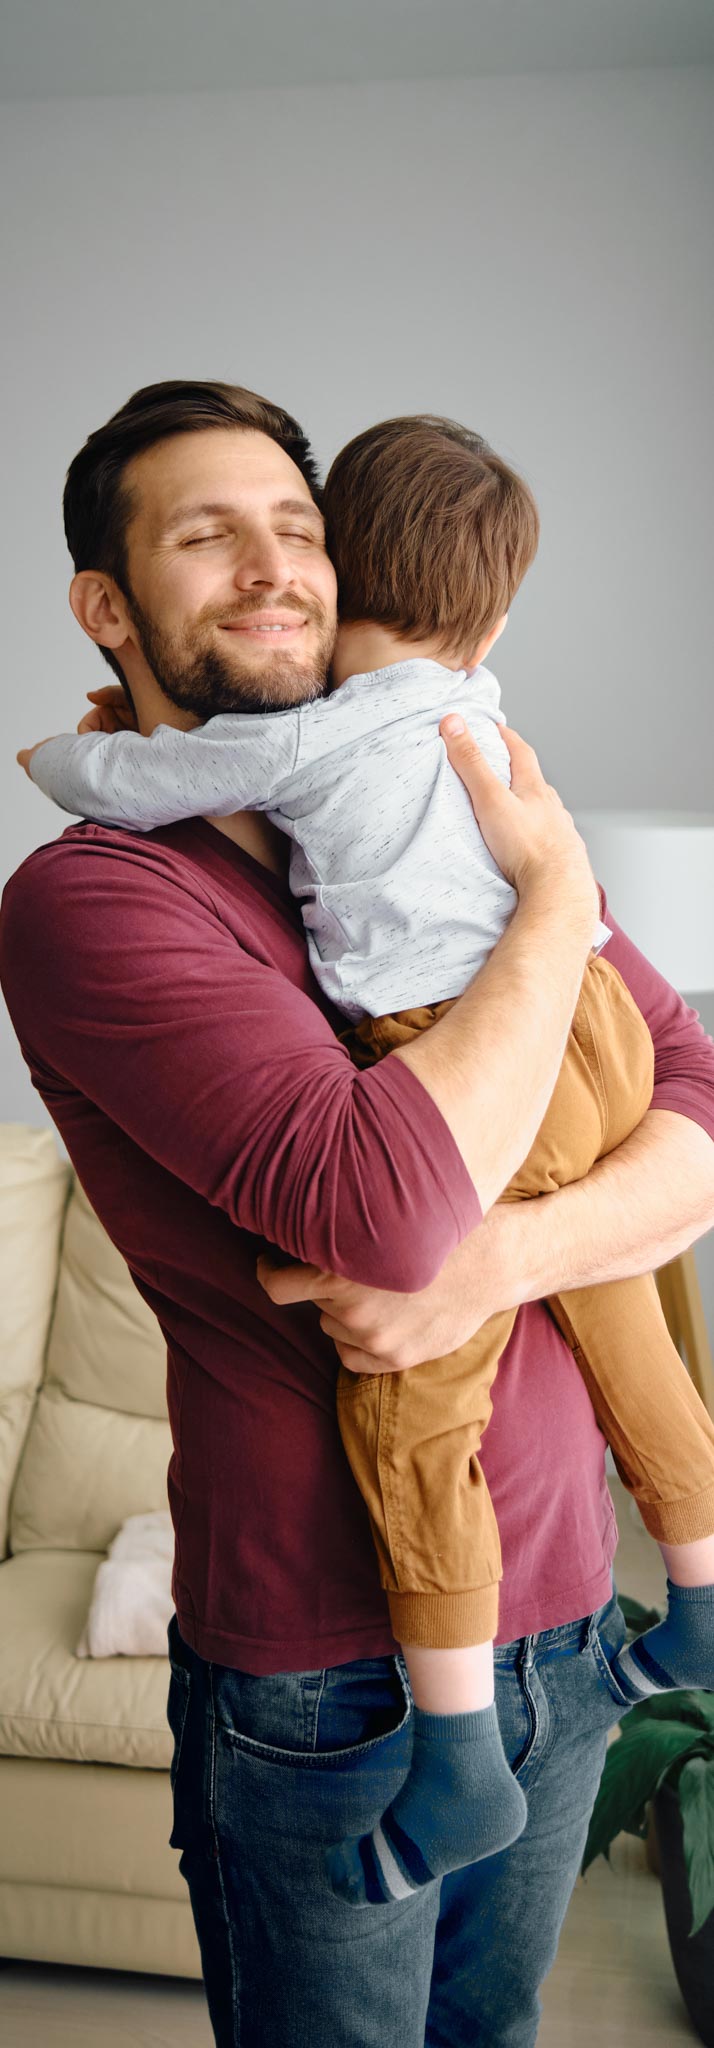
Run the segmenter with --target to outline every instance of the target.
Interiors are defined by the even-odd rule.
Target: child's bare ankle
[[[659,1546],[670,1579],[675,1585],[695,1587],[714,1584],[714,1534],[685,1544],[671,1546],[661,1542]]]
[[[451,1714],[478,1711],[492,1704],[494,1699],[493,1644],[488,1642],[461,1649],[444,1649],[404,1646],[403,1652],[415,1705],[425,1712],[433,1714]]]

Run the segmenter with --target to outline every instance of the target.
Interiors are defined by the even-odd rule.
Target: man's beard
[[[171,635],[144,611],[132,592],[127,595],[141,651],[163,694],[180,710],[194,713],[202,721],[220,713],[276,712],[326,696],[328,684],[328,671],[334,637],[323,607],[316,600],[300,601],[286,594],[270,607],[263,601],[246,599],[238,610],[209,619],[200,618],[182,635]],[[265,610],[296,611],[318,630],[314,652],[305,666],[296,655],[276,646],[274,662],[251,666],[249,655],[239,664],[216,648],[210,627],[241,623],[246,617]],[[234,634],[231,646],[240,644]]]

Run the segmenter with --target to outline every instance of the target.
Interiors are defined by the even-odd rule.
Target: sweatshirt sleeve
[[[603,950],[604,957],[612,961],[628,987],[649,1027],[655,1051],[655,1071],[651,1108],[667,1109],[688,1117],[700,1125],[714,1141],[714,1043],[703,1028],[699,1015],[668,982],[620,928],[607,905],[604,892],[601,888],[601,914],[613,933],[610,942]]]
[[[66,812],[108,826],[147,831],[193,816],[226,816],[239,809],[264,809],[271,806],[277,789],[292,768],[297,746],[298,722],[295,712],[269,716],[219,717],[188,731],[161,724],[147,737],[128,731],[111,734],[62,735],[47,741],[31,755],[30,778]]]
[[[0,975],[10,1014],[35,1085],[64,1131],[71,1152],[71,1126],[94,1106],[154,1160],[226,1213],[234,1223],[302,1261],[379,1288],[414,1293],[428,1286],[455,1245],[482,1221],[478,1196],[437,1107],[404,1062],[390,1057],[365,1074],[357,1072],[317,1003],[267,961],[259,930],[250,953],[222,921],[203,871],[177,860],[161,840],[140,841],[88,827],[80,842],[67,835],[33,856],[6,886],[0,923]]]

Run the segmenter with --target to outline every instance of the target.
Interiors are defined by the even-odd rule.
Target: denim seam
[[[171,1678],[178,1686],[179,1692],[183,1698],[183,1713],[178,1741],[175,1747],[170,1774],[173,1789],[178,1778],[181,1756],[188,1718],[191,1688],[191,1675],[181,1667],[171,1669]]]
[[[319,1727],[319,1720],[320,1708],[324,1694],[326,1681],[326,1671],[323,1667],[320,1673],[319,1684],[316,1695],[311,1703],[312,1707],[311,1748],[314,1754],[317,1749],[317,1742]]]
[[[209,1799],[210,1821],[225,1924],[231,1973],[231,1993],[234,2048],[240,2048],[240,2019],[236,1956],[221,1855],[221,1851],[216,1812],[216,1717],[213,1684],[213,1666],[209,1663],[208,1674],[210,1705],[210,1744]]]
[[[629,1709],[633,1703],[621,1687],[618,1680],[606,1655],[597,1627],[594,1626],[591,1645],[595,1663],[602,1678],[615,1703]]]

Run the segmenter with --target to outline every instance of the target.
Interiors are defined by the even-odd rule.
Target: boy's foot
[[[634,1640],[613,1659],[612,1668],[627,1697],[635,1703],[657,1691],[685,1688],[714,1689],[714,1585],[699,1587],[679,1586],[667,1579],[668,1611],[663,1621]]]
[[[503,1750],[495,1704],[474,1712],[445,1716],[414,1709],[414,1742],[412,1764],[407,1780],[371,1835],[345,1841],[328,1853],[328,1870],[333,1890],[356,1907],[402,1900],[436,1878],[507,1848],[521,1833],[528,1815],[525,1798],[510,1770]]]

